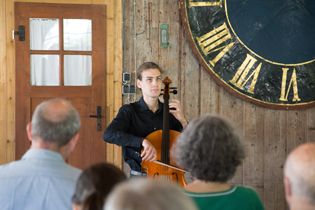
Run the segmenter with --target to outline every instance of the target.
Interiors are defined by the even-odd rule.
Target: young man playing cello
[[[125,162],[131,167],[131,176],[145,176],[146,174],[141,172],[141,161],[146,160],[151,161],[156,160],[156,150],[154,147],[146,138],[150,133],[163,128],[163,104],[158,99],[160,95],[162,82],[161,79],[161,68],[156,64],[152,62],[146,62],[139,67],[137,73],[137,85],[142,91],[142,98],[138,101],[121,107],[115,119],[113,120],[104,133],[103,138],[106,142],[122,146],[122,150]],[[180,131],[187,125],[187,123],[178,100],[172,100],[172,103],[168,103],[170,108],[175,108],[175,110],[170,110],[170,119],[169,126],[171,130]]]

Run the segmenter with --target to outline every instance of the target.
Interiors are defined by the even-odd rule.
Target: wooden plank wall
[[[309,126],[315,126],[315,108],[298,111],[282,111],[267,109],[247,103],[235,97],[216,84],[199,64],[194,56],[184,35],[183,28],[180,23],[179,12],[179,5],[177,0],[162,0],[158,1],[146,0],[123,0],[123,72],[132,72],[132,80],[130,84],[134,86],[134,71],[143,61],[150,61],[157,62],[165,71],[163,76],[169,76],[173,82],[171,86],[178,86],[179,94],[173,97],[180,100],[186,117],[189,121],[205,113],[215,113],[225,117],[234,123],[244,138],[247,153],[247,157],[231,182],[237,185],[245,185],[254,188],[259,194],[267,210],[283,210],[287,208],[284,196],[284,190],[282,181],[283,171],[283,166],[287,153],[301,143],[314,141],[315,131],[308,130]],[[160,48],[160,26],[164,21],[168,26],[169,47],[165,48]],[[140,98],[141,92],[137,88],[136,97],[129,95],[123,95],[123,105]]]
[[[71,4],[103,4],[107,5],[107,26],[106,30],[107,42],[107,49],[106,66],[107,72],[106,101],[107,108],[106,113],[107,117],[106,122],[110,122],[117,113],[121,105],[121,92],[122,46],[122,2],[114,0],[1,0],[0,3],[0,164],[8,163],[15,159],[15,85],[15,40],[12,39],[12,30],[14,30],[14,2],[25,2]],[[122,167],[122,162],[121,149],[117,146],[106,144],[106,160],[117,165],[117,166]]]

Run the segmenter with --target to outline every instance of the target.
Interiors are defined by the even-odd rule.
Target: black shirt
[[[125,162],[129,165],[131,169],[137,171],[141,172],[141,166],[142,158],[137,154],[140,154],[142,149],[142,140],[151,133],[157,130],[161,130],[163,127],[163,103],[159,102],[159,109],[154,113],[150,110],[149,110],[142,97],[139,101],[121,107],[115,119],[111,123],[105,131],[103,135],[104,140],[109,143],[113,143],[117,145],[122,146],[122,151],[124,158]],[[183,128],[181,123],[170,113],[169,118],[170,119],[169,126],[171,130],[179,131],[180,132]]]

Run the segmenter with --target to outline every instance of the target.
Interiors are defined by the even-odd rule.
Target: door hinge
[[[12,39],[14,39],[14,36],[17,35],[19,36],[19,41],[25,41],[25,26],[21,25],[19,25],[18,29],[19,29],[18,31],[14,31],[13,29],[12,34]]]

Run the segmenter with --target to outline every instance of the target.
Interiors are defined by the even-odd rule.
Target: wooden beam
[[[115,34],[114,41],[115,45],[114,52],[114,98],[115,96],[114,103],[114,116],[116,116],[122,104],[122,1],[114,1],[114,36]],[[116,165],[122,169],[123,160],[122,155],[121,147],[119,146],[115,146],[114,151],[114,164]]]
[[[0,108],[0,165],[6,163],[7,155],[6,147],[7,131],[7,104],[5,103],[7,95],[6,78],[6,48],[4,47],[0,47],[0,99],[1,103]],[[0,5],[0,46],[5,46],[6,44],[6,9],[6,2],[1,0]]]
[[[24,2],[41,3],[48,3],[65,4],[106,4],[109,2],[106,0],[15,0],[15,2]],[[12,1],[14,0],[10,0]]]
[[[7,60],[7,64],[6,68],[7,72],[6,78],[7,96],[6,102],[7,110],[7,140],[6,138],[7,145],[6,150],[7,148],[7,162],[15,161],[15,43],[12,37],[12,30],[14,30],[14,0],[6,0],[6,42]]]
[[[107,78],[106,93],[107,97],[106,106],[109,107],[109,116],[106,117],[109,118],[109,122],[111,122],[114,117],[115,104],[114,101],[115,100],[114,93],[114,71],[115,73],[114,64],[115,60],[114,53],[115,45],[114,40],[115,42],[115,37],[114,30],[108,30],[106,31],[107,41],[107,60],[106,64],[107,74]],[[107,6],[107,29],[111,29],[114,28],[114,1],[108,1],[109,3]],[[115,162],[114,154],[115,155],[114,149],[114,145],[106,143],[106,160],[111,163]]]

